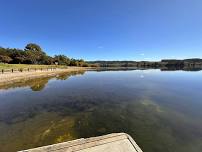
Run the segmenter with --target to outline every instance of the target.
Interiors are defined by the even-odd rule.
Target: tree
[[[32,43],[30,43],[25,46],[25,51],[32,51],[39,52],[43,52],[40,46],[36,44]]]
[[[56,62],[60,65],[68,65],[66,66],[70,65],[70,59],[64,55],[56,55],[54,58],[55,62]]]
[[[78,61],[77,60],[72,58],[70,62],[70,66],[78,66]]]
[[[79,66],[83,67],[85,62],[83,61],[85,60],[81,59],[76,62],[78,62],[78,66]]]
[[[25,60],[26,62],[26,55],[24,51],[19,49],[11,49],[9,50],[10,54],[10,57],[13,59],[11,63],[17,64],[26,63]]]
[[[78,60],[71,58],[73,59],[71,59],[64,55],[56,55],[54,58],[50,56],[46,55],[46,54],[39,45],[32,43],[30,43],[26,45],[24,50],[20,49],[13,48],[6,48],[0,47],[0,62],[6,63],[17,64],[44,64],[48,65],[55,64],[56,62],[60,65],[73,66],[88,66],[88,64],[82,59]]]
[[[43,63],[43,59],[46,55],[46,53],[42,51],[41,47],[39,45],[32,43],[30,43],[26,45],[25,50],[27,57],[27,61],[31,63],[32,64],[41,64]]]
[[[42,59],[42,64],[49,65],[54,64],[54,59],[52,57],[48,56],[43,56]]]
[[[8,56],[0,55],[0,62],[6,63],[10,63],[12,60],[13,59]]]
[[[6,49],[2,47],[0,47],[0,55],[7,56],[9,56],[9,51],[8,50],[10,49]]]

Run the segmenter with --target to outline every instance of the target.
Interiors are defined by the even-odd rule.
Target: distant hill
[[[191,67],[196,68],[194,67],[201,68],[202,68],[202,59],[196,58],[192,58],[194,59],[186,59],[182,60],[172,59],[164,59],[160,61],[141,61],[88,61],[89,64],[93,64],[98,66],[101,67],[149,67],[153,68],[168,67],[177,67],[182,68]]]

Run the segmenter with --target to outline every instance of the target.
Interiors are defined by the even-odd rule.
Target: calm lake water
[[[0,88],[0,152],[9,152],[51,144],[83,137],[88,137],[102,135],[115,132],[124,132],[130,134],[142,149],[145,152],[202,152],[202,72],[169,71],[169,72],[157,70],[133,70],[131,71],[102,71],[98,72],[94,71],[66,74],[60,75],[55,78],[45,78],[37,79],[6,86]]]

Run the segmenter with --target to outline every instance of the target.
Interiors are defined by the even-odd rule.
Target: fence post
[[[12,74],[14,70],[12,68]]]
[[[4,73],[4,69],[2,69],[2,75]]]

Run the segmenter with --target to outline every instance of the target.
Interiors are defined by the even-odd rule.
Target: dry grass
[[[38,69],[43,68],[43,69],[48,68],[67,68],[67,66],[57,65],[38,65],[24,64],[8,64],[0,63],[0,70],[4,69],[5,70],[9,70],[13,69],[15,70],[22,69],[26,69],[30,68],[31,69],[36,69],[34,68]]]

